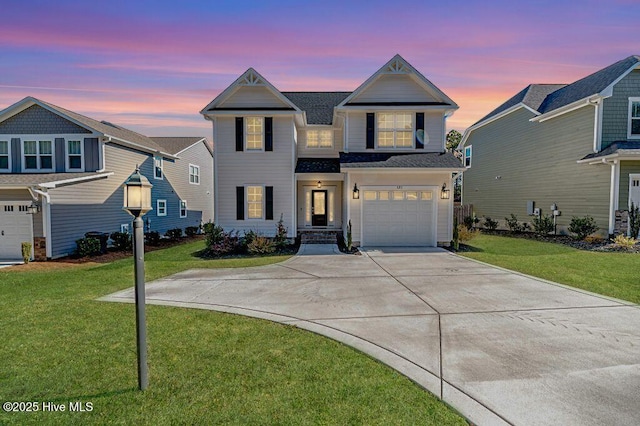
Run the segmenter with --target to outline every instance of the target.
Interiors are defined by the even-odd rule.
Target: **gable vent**
[[[246,74],[242,80],[241,85],[250,86],[261,86],[265,85],[264,81],[253,71],[251,70]]]
[[[401,60],[399,59],[395,59],[395,60],[391,62],[387,68],[387,72],[393,74],[406,74],[410,72],[408,68],[405,63]]]

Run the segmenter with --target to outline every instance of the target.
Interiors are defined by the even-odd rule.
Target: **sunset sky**
[[[281,91],[352,91],[398,52],[403,57],[461,106],[448,121],[448,127],[461,131],[530,83],[569,83],[633,54],[640,54],[637,29],[640,16],[640,0],[577,1],[457,1],[380,1],[376,0],[358,1],[171,1],[3,0],[0,9],[0,110],[29,95],[100,120],[107,120],[151,136],[211,136],[211,125],[197,113],[249,67],[253,67]]]

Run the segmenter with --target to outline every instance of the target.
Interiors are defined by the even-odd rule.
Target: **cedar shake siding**
[[[602,149],[604,149],[613,142],[627,140],[629,101],[629,97],[640,97],[640,70],[634,70],[625,77],[614,86],[612,97],[604,99],[603,103],[602,132]]]
[[[32,105],[21,112],[0,123],[0,134],[83,134],[92,132],[69,121],[62,117],[38,105]]]

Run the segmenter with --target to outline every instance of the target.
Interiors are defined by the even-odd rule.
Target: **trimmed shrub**
[[[599,229],[594,218],[588,215],[584,217],[572,217],[569,227],[569,231],[574,234],[576,234],[576,236],[579,240],[583,240],[589,235],[595,232]]]
[[[241,252],[241,244],[238,231],[232,231],[228,233],[223,231],[221,235],[216,242],[208,246],[207,249],[210,254],[217,257],[229,254],[237,253]]]
[[[212,222],[208,222],[203,225],[203,230],[205,237],[205,243],[207,248],[209,248],[213,245],[222,241],[224,235],[224,231],[222,227],[218,225],[216,225]]]
[[[186,236],[191,237],[197,235],[200,229],[200,227],[198,226],[190,226],[185,228],[185,232]]]
[[[280,218],[276,226],[276,232],[275,237],[273,242],[276,249],[281,250],[285,248],[288,244],[287,234],[288,230],[283,223],[283,214],[281,214]]]
[[[147,233],[146,232],[145,237],[146,243],[151,246],[155,246],[159,245],[161,237],[159,232],[157,231],[151,231]]]
[[[178,240],[183,236],[183,232],[181,228],[174,228],[168,230],[165,235],[168,238],[173,241]]]
[[[32,244],[28,242],[22,242],[21,245],[21,251],[23,260],[25,264],[28,264],[31,258],[31,254]]]
[[[248,247],[259,235],[256,231],[252,230],[249,230],[244,232],[244,235],[240,242],[241,250],[244,252],[248,252]]]
[[[353,245],[352,238],[352,227],[351,220],[349,219],[347,227],[347,233],[346,248],[348,252],[351,252],[352,248],[352,243]]]
[[[463,242],[468,241],[474,238],[480,234],[480,230],[478,229],[467,229],[465,225],[458,225],[458,238],[460,242]]]
[[[554,231],[555,226],[554,225],[553,216],[545,216],[541,212],[540,215],[533,218],[532,222],[534,230],[537,234],[541,235],[545,235],[550,233]]]
[[[94,256],[100,254],[101,251],[100,242],[97,238],[82,238],[77,240],[76,241],[76,255],[80,257]]]
[[[589,235],[584,238],[584,241],[590,244],[599,244],[603,243],[605,239],[603,237],[596,235]]]
[[[497,229],[498,225],[498,221],[494,220],[493,220],[489,217],[485,217],[485,219],[483,225],[486,229],[493,231]]]
[[[512,213],[509,218],[505,217],[505,220],[510,231],[514,233],[519,233],[524,232],[530,230],[530,227],[528,223],[520,223],[518,220],[517,216]]]
[[[115,232],[110,234],[110,237],[113,242],[113,246],[116,250],[121,251],[126,251],[132,249],[132,237],[130,233],[124,232]]]
[[[475,213],[471,216],[467,216],[463,218],[463,222],[465,227],[469,230],[473,228],[479,223],[480,219],[476,217]]]
[[[628,237],[622,234],[618,234],[613,240],[613,243],[615,247],[626,250],[629,250],[633,248],[638,242],[639,241],[632,237]]]
[[[264,255],[273,253],[276,248],[276,244],[269,239],[263,236],[257,236],[248,246],[248,250],[249,254],[256,255]]]

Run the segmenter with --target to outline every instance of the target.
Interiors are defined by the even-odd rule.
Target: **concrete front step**
[[[312,231],[307,230],[303,231],[299,231],[301,238],[301,244],[336,244],[337,240],[337,235],[341,232],[336,230],[328,231],[320,231],[316,230]]]

